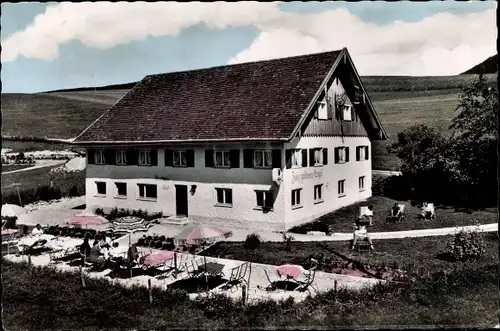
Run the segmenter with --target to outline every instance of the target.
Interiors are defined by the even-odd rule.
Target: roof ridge
[[[231,64],[220,65],[195,69],[175,71],[153,74],[146,75],[143,79],[151,77],[155,77],[167,75],[171,74],[190,73],[203,71],[208,70],[212,70],[220,68],[229,67],[238,67],[258,63],[266,63],[293,59],[311,57],[329,54],[339,53],[346,48],[341,48],[343,49],[312,53],[283,57],[276,58],[264,60],[258,60],[254,61]]]

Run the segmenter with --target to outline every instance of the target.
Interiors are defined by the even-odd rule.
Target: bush
[[[247,236],[244,244],[244,248],[247,249],[255,250],[256,249],[260,246],[261,240],[260,236],[257,234],[253,233],[248,235]]]
[[[291,250],[291,246],[292,242],[296,239],[294,237],[285,233],[283,233],[283,240],[285,244],[285,247],[286,251],[290,252]]]
[[[14,229],[16,228],[16,224],[17,218],[16,216],[5,216],[1,218],[6,221],[5,226],[3,226],[7,229]]]
[[[68,196],[71,197],[77,197],[81,195],[77,186],[78,185],[75,185],[71,186],[71,187],[68,192]]]
[[[471,259],[475,259],[480,257],[484,254],[485,250],[485,246],[482,233],[475,231],[467,231],[461,230],[447,243],[446,248],[446,253],[452,260],[459,261],[465,261]]]

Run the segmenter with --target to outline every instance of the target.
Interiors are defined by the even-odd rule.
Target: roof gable
[[[105,143],[232,140],[288,140],[295,129],[342,51],[334,51],[322,53],[197,70],[147,76],[75,139],[75,143]]]

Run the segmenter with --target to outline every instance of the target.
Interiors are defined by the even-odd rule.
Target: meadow
[[[397,139],[397,133],[414,124],[425,124],[447,135],[450,122],[454,115],[460,89],[476,79],[476,75],[462,75],[458,76],[430,77],[367,76],[362,78],[369,95],[389,136],[389,141],[373,142],[373,169],[397,170],[400,166],[399,159],[387,152],[386,147]],[[1,107],[3,115],[2,135],[29,137],[74,138],[128,91],[118,84],[111,89],[102,88],[31,94],[2,94],[2,103]],[[5,144],[3,148],[25,149],[35,146],[32,142],[11,142]],[[57,149],[57,144],[45,144],[46,149]],[[486,76],[489,81],[496,81],[496,75],[492,74]]]

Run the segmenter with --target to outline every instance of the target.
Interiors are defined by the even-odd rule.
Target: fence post
[[[80,267],[81,283],[82,288],[85,288],[86,287],[84,275],[83,269],[84,268]]]
[[[31,255],[30,256],[29,251],[27,255],[28,259],[28,263],[31,267],[32,264]]]
[[[337,288],[338,282],[336,279],[334,282],[334,303],[336,303],[337,297]]]
[[[178,253],[174,252],[174,270],[177,270],[177,254]]]
[[[153,301],[152,290],[152,286],[151,279],[148,279],[148,283],[149,295],[149,302],[151,305]]]
[[[252,267],[252,263],[250,261],[249,266],[249,271],[248,280],[247,282],[248,288],[246,292],[246,299],[247,301],[248,297],[250,289],[250,283]]]
[[[242,285],[242,302],[245,306],[246,301],[247,291],[246,285]]]

